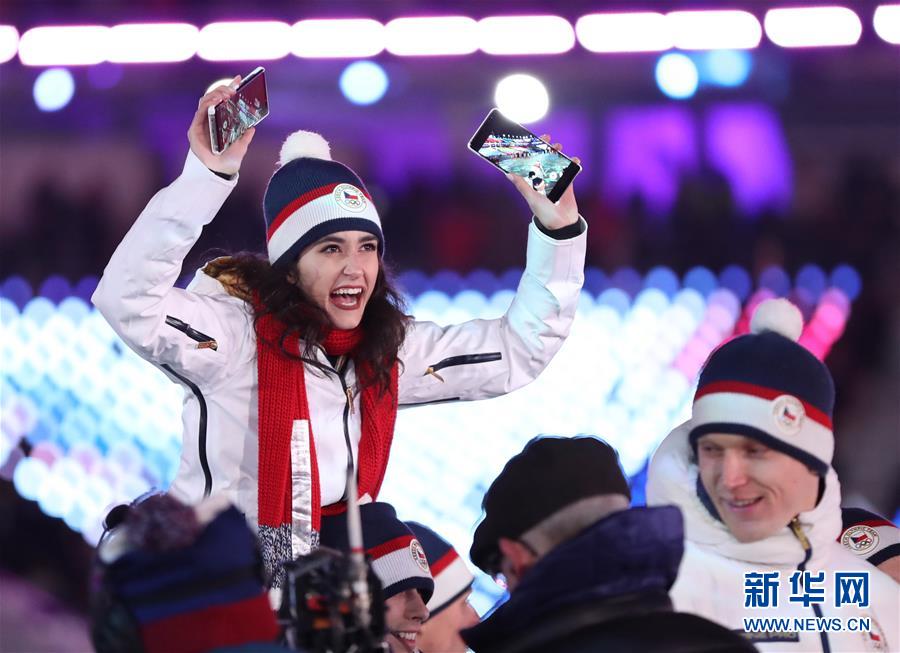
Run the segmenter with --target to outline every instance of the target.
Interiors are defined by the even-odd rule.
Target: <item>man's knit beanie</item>
[[[452,545],[431,529],[419,523],[410,521],[406,523],[421,543],[427,556],[435,587],[434,593],[428,602],[427,607],[432,618],[449,606],[459,597],[470,589],[474,580],[474,576]]]

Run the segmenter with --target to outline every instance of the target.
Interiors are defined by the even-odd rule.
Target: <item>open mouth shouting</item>
[[[342,286],[331,291],[330,296],[330,300],[333,305],[342,310],[356,310],[361,307],[364,293],[364,288],[361,286]]]

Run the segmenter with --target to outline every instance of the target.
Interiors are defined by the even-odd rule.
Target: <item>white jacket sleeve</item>
[[[402,371],[399,381],[399,401],[401,406],[456,399],[473,400],[499,396],[521,387],[534,380],[547,365],[565,341],[574,317],[583,280],[586,245],[586,229],[580,235],[560,241],[541,232],[532,221],[529,230],[526,267],[510,307],[503,317],[490,320],[476,320],[445,327],[429,322],[413,322],[401,350]]]
[[[219,291],[208,294],[175,288],[184,258],[199,237],[203,227],[213,219],[238,180],[224,180],[205,167],[193,154],[189,152],[182,174],[169,186],[158,192],[150,201],[117,248],[105,269],[92,301],[122,339],[143,358],[207,389],[223,379],[245,349],[252,317],[245,302],[226,294],[217,281],[207,278],[205,283],[217,286]]]

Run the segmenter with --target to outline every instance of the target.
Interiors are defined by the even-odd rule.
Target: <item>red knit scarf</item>
[[[312,529],[318,533],[322,512],[317,459],[305,384],[305,371],[302,362],[285,354],[279,344],[286,327],[273,315],[264,315],[257,322],[259,467],[258,492],[258,520],[260,527],[279,529],[286,526],[289,533],[292,518],[291,447],[292,426],[295,420],[308,420],[312,477]],[[387,464],[397,411],[398,364],[395,360],[391,370],[389,391],[381,394],[375,385],[361,383],[371,377],[371,370],[358,365],[356,369],[358,384],[364,386],[360,399],[361,417],[361,437],[358,450],[358,474],[359,496],[366,494],[375,499],[382,483]],[[330,330],[321,345],[329,355],[351,355],[363,337],[362,329]],[[275,567],[269,571],[277,571],[278,561],[285,562],[283,554],[291,555],[289,550],[280,552],[264,551],[264,558]],[[285,338],[284,349],[300,354],[300,344],[297,334]],[[326,508],[326,512],[338,512],[342,508],[336,504]],[[267,538],[262,538],[265,549]]]

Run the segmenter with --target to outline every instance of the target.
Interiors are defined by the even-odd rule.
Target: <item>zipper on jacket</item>
[[[205,334],[193,328],[185,322],[172,316],[167,315],[165,319],[166,324],[175,328],[194,340],[198,342],[197,349],[211,349],[216,351],[218,346],[216,340]]]
[[[343,414],[343,424],[345,440],[345,444],[347,449],[348,465],[348,470],[353,470],[352,473],[356,473],[356,469],[353,454],[348,422],[349,416],[353,411],[353,390],[347,386],[345,377],[346,357],[340,356],[335,366],[335,370],[347,400],[344,407]],[[347,489],[345,485],[345,497],[346,499]]]
[[[489,353],[460,355],[449,357],[428,367],[423,375],[432,375],[440,381],[444,383],[444,379],[437,372],[448,367],[497,361],[502,359],[502,352],[493,352]]]
[[[204,491],[204,498],[211,494],[212,486],[212,478],[207,456],[207,404],[200,388],[194,383],[182,375],[178,373],[168,364],[164,364],[160,366],[170,373],[190,389],[194,394],[198,400],[200,411],[198,430],[198,438],[199,460],[205,478]]]
[[[799,564],[797,568],[801,573],[806,571],[806,564],[811,558],[813,553],[811,544],[803,531],[798,518],[794,517],[790,522],[789,527],[793,534],[799,541],[805,553],[803,561]],[[823,653],[832,653],[826,631],[819,631],[819,634]],[[822,619],[823,615],[817,603],[812,603],[811,606],[816,617]]]

